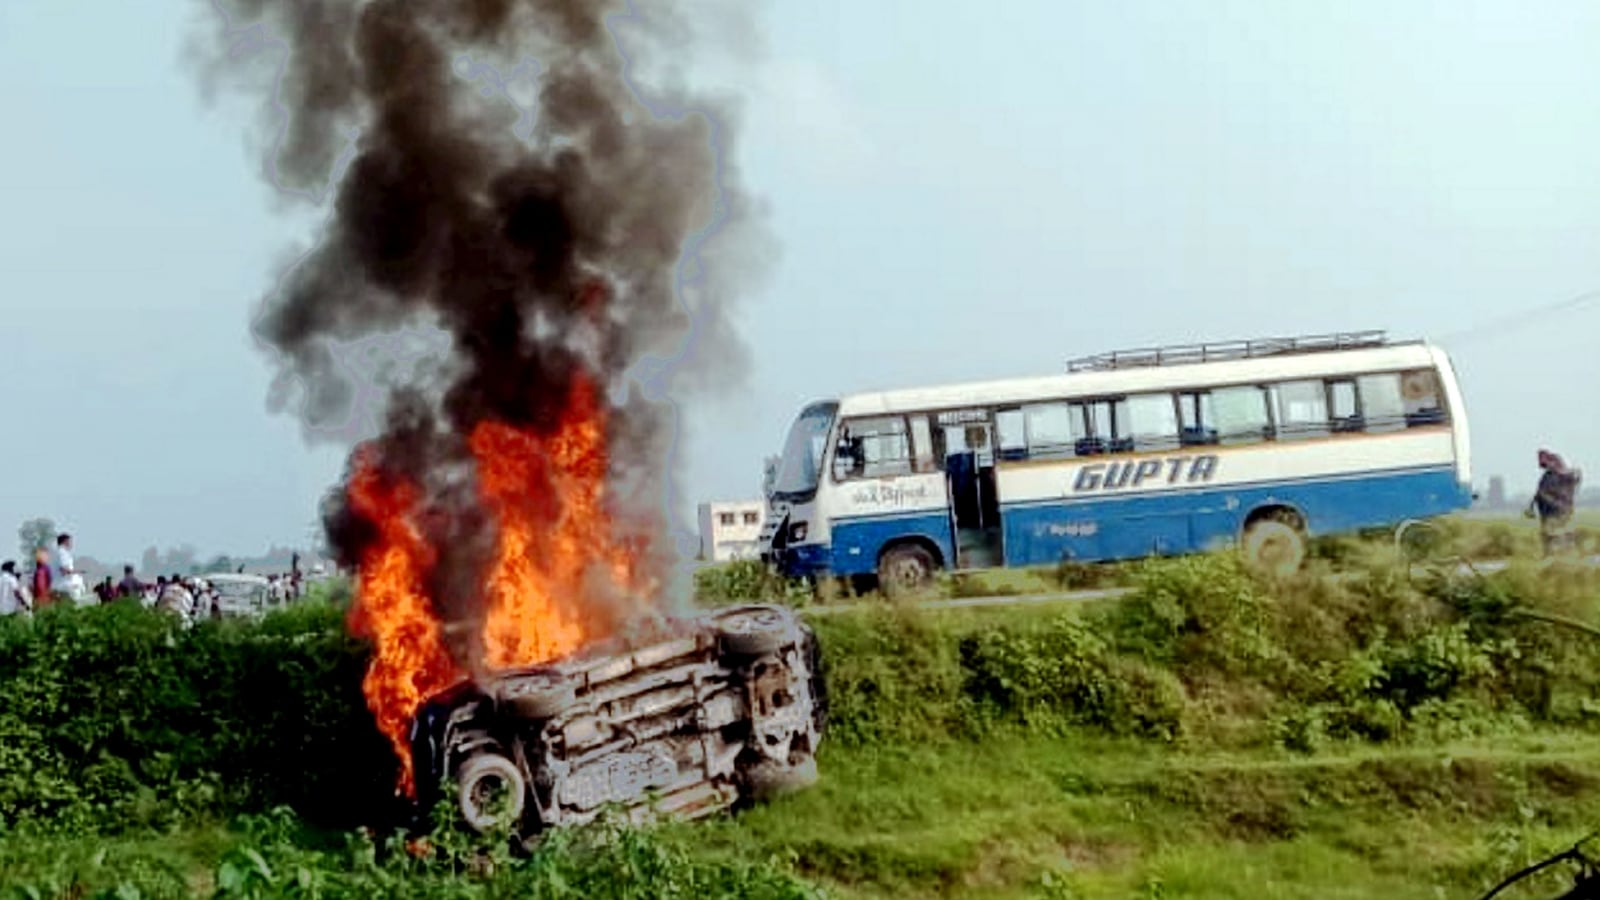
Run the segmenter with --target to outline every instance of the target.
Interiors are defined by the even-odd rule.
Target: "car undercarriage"
[[[683,622],[674,636],[624,652],[582,654],[547,665],[499,672],[487,679],[464,683],[429,700],[414,718],[411,751],[421,810],[429,809],[451,792],[462,823],[481,833],[507,828],[527,838],[545,829],[589,822],[612,808],[636,823],[656,817],[695,818],[811,785],[817,780],[815,753],[825,722],[820,660],[814,635],[789,609],[773,606],[743,606],[714,612]]]

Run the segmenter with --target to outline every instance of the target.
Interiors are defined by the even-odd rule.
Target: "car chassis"
[[[413,721],[411,744],[419,811],[431,810],[452,784],[461,821],[482,834],[507,827],[527,838],[544,829],[585,823],[614,807],[636,823],[657,816],[692,819],[813,784],[817,778],[815,752],[824,724],[825,701],[816,638],[791,610],[775,606],[741,606],[687,620],[680,633],[644,647],[617,653],[589,652],[547,665],[498,672],[489,678],[461,684],[425,702]]]

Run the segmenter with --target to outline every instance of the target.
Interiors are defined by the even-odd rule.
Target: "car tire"
[[[558,672],[534,672],[507,683],[500,696],[500,702],[512,709],[517,716],[526,719],[546,719],[556,716],[572,706],[576,698],[576,687],[566,675]]]
[[[1306,542],[1303,532],[1294,524],[1279,517],[1264,517],[1250,524],[1245,531],[1243,542],[1243,550],[1246,563],[1258,572],[1275,577],[1289,577],[1300,569],[1306,554]]]
[[[807,757],[802,763],[786,765],[771,762],[763,762],[751,767],[746,775],[750,799],[761,801],[807,789],[818,783],[820,777],[815,757]]]
[[[730,613],[719,618],[717,624],[722,647],[725,653],[738,656],[762,656],[776,652],[793,639],[793,628],[790,618],[781,610],[774,608],[754,608]]]
[[[886,595],[892,598],[905,596],[924,589],[932,581],[936,567],[934,556],[927,548],[915,543],[903,543],[890,548],[879,560],[878,577],[880,587]]]
[[[511,759],[495,752],[480,752],[468,758],[457,771],[458,808],[466,825],[480,833],[486,833],[502,828],[514,828],[520,821],[527,799],[526,779]],[[503,806],[497,806],[496,800],[502,794],[505,798]]]

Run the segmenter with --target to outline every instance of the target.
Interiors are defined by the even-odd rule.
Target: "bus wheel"
[[[915,592],[926,586],[933,578],[935,563],[933,555],[923,546],[913,543],[895,545],[881,557],[878,570],[880,587],[889,597],[899,597]]]
[[[1266,517],[1251,523],[1245,531],[1243,544],[1244,556],[1248,565],[1262,573],[1278,577],[1288,577],[1298,571],[1304,559],[1306,551],[1305,539],[1300,529],[1282,518]]]

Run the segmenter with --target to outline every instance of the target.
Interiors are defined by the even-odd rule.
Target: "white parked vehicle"
[[[218,610],[222,617],[254,617],[264,614],[273,605],[269,593],[269,580],[262,576],[238,573],[218,573],[202,576],[215,595]]]

